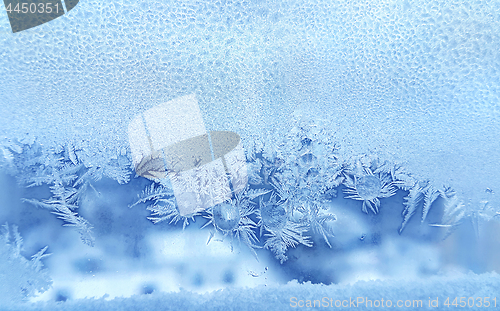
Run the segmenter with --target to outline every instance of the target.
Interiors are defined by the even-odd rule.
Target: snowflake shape
[[[285,254],[289,247],[296,247],[299,243],[312,248],[312,243],[309,238],[310,237],[304,235],[309,229],[306,223],[292,221],[286,208],[287,204],[282,200],[277,201],[276,196],[273,192],[270,198],[267,202],[260,198],[260,210],[258,210],[257,216],[259,220],[258,225],[260,228],[260,233],[261,237],[264,231],[268,231],[265,235],[267,238],[263,247],[272,251],[277,259],[283,264],[288,258]]]
[[[201,214],[198,213],[190,214],[184,216],[180,214],[173,191],[168,182],[165,179],[159,184],[152,182],[149,187],[146,187],[138,197],[138,201],[129,206],[131,208],[139,204],[145,203],[149,201],[154,202],[146,208],[152,215],[146,218],[156,224],[167,220],[169,224],[176,224],[181,221],[183,225],[183,231],[190,223],[190,221],[195,222],[195,217]]]
[[[251,215],[255,213],[254,204],[256,204],[251,200],[264,193],[254,190],[249,190],[248,185],[245,190],[234,196],[234,198],[221,203],[207,209],[204,216],[208,221],[202,228],[202,229],[212,224],[213,228],[207,245],[216,233],[220,233],[224,236],[231,236],[231,250],[232,248],[232,241],[236,239],[246,244],[256,258],[258,258],[254,248],[261,248],[256,244],[259,242],[254,230],[257,226],[255,222],[251,219]]]
[[[374,215],[378,213],[380,205],[380,198],[387,198],[393,196],[396,192],[396,190],[385,174],[380,174],[374,175],[370,168],[364,167],[364,174],[359,176],[355,175],[352,177],[346,173],[345,176],[344,184],[347,188],[342,191],[347,194],[346,198],[363,201],[362,211],[368,214],[368,208],[373,211]]]

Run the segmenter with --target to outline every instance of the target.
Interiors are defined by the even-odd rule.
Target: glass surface
[[[162,301],[172,308],[236,309],[247,308],[277,310],[303,307],[445,309],[449,308],[494,309],[500,297],[500,140],[500,1],[251,1],[5,0],[0,10],[0,220],[0,309],[39,310],[95,308],[152,309]]]

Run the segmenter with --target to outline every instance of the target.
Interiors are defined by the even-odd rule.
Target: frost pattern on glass
[[[164,221],[168,221],[169,224],[177,224],[180,220],[182,223],[183,229],[189,225],[190,221],[195,222],[195,216],[200,215],[198,211],[193,214],[187,215],[181,215],[178,209],[177,204],[172,187],[165,179],[159,184],[153,182],[148,186],[147,186],[138,197],[138,201],[131,205],[130,206],[131,208],[139,204],[149,202],[147,201],[153,202],[147,206],[147,210],[151,212],[151,216],[147,218],[155,224]]]
[[[44,247],[37,253],[31,257],[31,261],[26,259],[21,253],[23,250],[23,240],[15,225],[11,228],[8,224],[4,224],[1,229],[0,240],[0,289],[0,303],[7,305],[12,302],[21,302],[25,301],[29,298],[48,290],[52,283],[52,281],[47,272],[43,267],[42,259],[50,255],[45,253],[48,247]]]
[[[500,213],[497,208],[485,200],[480,207],[472,208],[450,187],[434,185],[431,181],[414,176],[403,165],[383,159],[375,153],[346,157],[341,145],[333,141],[328,130],[320,124],[297,122],[286,136],[276,139],[271,135],[265,140],[256,140],[246,150],[246,168],[248,172],[248,183],[240,193],[232,194],[232,198],[205,210],[182,216],[170,180],[175,180],[176,175],[150,182],[130,207],[146,206],[151,215],[147,218],[154,224],[165,222],[172,226],[182,222],[182,229],[200,217],[208,219],[201,229],[210,229],[209,242],[217,235],[246,245],[257,258],[257,249],[268,249],[281,264],[288,260],[287,250],[301,245],[312,248],[315,242],[322,241],[330,248],[335,240],[335,207],[331,204],[339,192],[344,194],[343,199],[358,201],[361,213],[378,215],[384,207],[383,201],[399,192],[404,193],[399,230],[401,234],[415,214],[421,209],[420,223],[427,225],[444,228],[448,235],[468,218],[478,233],[481,222],[499,218]],[[3,149],[2,166],[18,178],[19,182],[29,188],[44,185],[48,186],[52,194],[49,199],[24,198],[23,201],[49,210],[64,221],[64,226],[74,226],[85,244],[93,245],[92,225],[77,213],[81,200],[91,191],[99,195],[92,184],[105,176],[123,184],[130,182],[131,167],[130,154],[126,151],[118,153],[106,166],[93,163],[102,163],[99,153],[90,155],[70,145],[48,148],[36,143],[26,144],[12,142]],[[428,223],[427,217],[438,199],[442,200],[443,206],[441,221]],[[201,172],[189,180],[196,184],[217,178],[205,178]]]
[[[345,167],[344,174],[345,178],[343,183],[346,188],[343,192],[347,194],[346,198],[363,201],[362,210],[364,213],[368,213],[368,207],[373,213],[377,214],[380,207],[380,198],[387,198],[392,196],[397,192],[393,184],[390,175],[378,169],[376,161],[372,161],[377,159],[369,159],[367,156],[354,160],[354,168]],[[375,175],[371,170],[380,171]],[[369,163],[362,163],[362,159],[368,162]]]
[[[208,226],[213,227],[207,244],[217,232],[224,236],[228,236],[232,239],[235,238],[239,241],[243,242],[251,251],[257,259],[257,254],[254,249],[259,248],[258,244],[258,239],[255,232],[257,225],[251,216],[255,213],[255,204],[254,199],[265,193],[255,189],[249,189],[248,187],[239,193],[231,200],[214,206],[206,210],[204,217],[209,221],[202,227],[202,229]]]
[[[108,160],[106,164],[94,164],[100,162],[99,155],[89,154],[80,149],[76,150],[74,146],[70,144],[65,146],[61,145],[54,148],[45,148],[36,141],[29,144],[17,143],[18,148],[14,148],[14,152],[8,153],[3,162],[7,170],[17,178],[19,183],[29,188],[38,187],[45,185],[49,187],[52,196],[47,199],[24,198],[23,201],[48,210],[64,221],[64,226],[74,227],[80,234],[82,240],[85,244],[93,246],[95,240],[92,233],[93,226],[85,219],[78,215],[77,211],[82,200],[89,191],[94,191],[99,195],[92,184],[105,177],[116,180],[120,184],[125,184],[129,182],[131,173],[130,166],[130,161],[126,155],[118,155]]]

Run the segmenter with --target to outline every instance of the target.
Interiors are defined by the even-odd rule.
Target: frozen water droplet
[[[259,274],[253,271],[250,271],[249,269],[248,273],[250,276],[255,277],[259,277]]]
[[[239,211],[237,206],[230,204],[224,203],[218,205],[214,207],[213,213],[213,217],[215,225],[220,229],[225,231],[229,231],[234,229],[237,227],[240,220],[240,216]]]
[[[358,193],[361,198],[365,200],[372,200],[378,197],[380,193],[381,189],[381,181],[376,177],[372,175],[367,175],[356,179],[355,185]]]
[[[264,225],[272,229],[280,229],[284,227],[286,223],[286,209],[281,205],[270,204],[262,206],[261,211],[261,215]]]

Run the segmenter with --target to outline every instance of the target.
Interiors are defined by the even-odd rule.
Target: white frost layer
[[[317,299],[323,304],[316,309],[332,309],[331,303],[334,309],[349,309],[347,308],[335,308],[335,303],[349,304],[351,310],[369,310],[386,309],[390,299],[393,308],[398,309],[397,305],[411,304],[411,307],[404,307],[400,309],[413,310],[437,310],[455,308],[451,305],[456,296],[460,302],[460,297],[470,305],[466,310],[495,310],[494,303],[500,306],[500,276],[495,273],[487,273],[480,275],[470,274],[458,274],[452,277],[431,277],[427,279],[400,281],[393,280],[381,281],[360,281],[351,285],[319,285],[307,283],[299,285],[295,280],[283,286],[262,286],[251,289],[231,288],[206,294],[198,294],[186,291],[182,291],[178,293],[154,293],[150,295],[134,296],[130,298],[116,298],[112,300],[100,299],[69,300],[65,302],[53,302],[11,306],[2,310],[131,310],[276,310],[313,309],[306,307],[309,299],[311,304]],[[488,296],[490,307],[478,307],[479,300],[485,303]],[[412,307],[416,302],[422,300],[422,307]],[[451,308],[444,305],[448,297]],[[384,307],[374,307],[383,303]],[[303,308],[299,308],[299,304],[304,304]],[[371,300],[372,308],[367,300]],[[429,308],[429,302],[434,306]],[[354,306],[352,301],[357,302]]]

